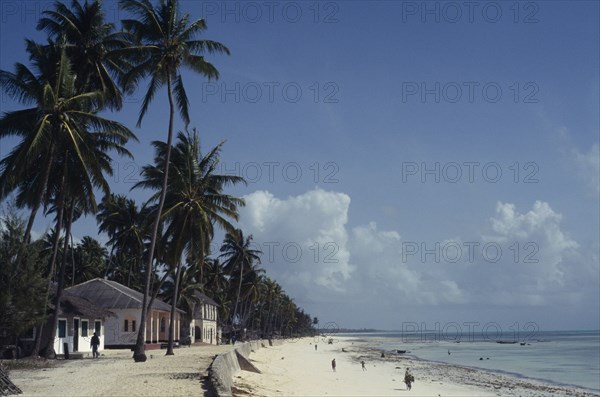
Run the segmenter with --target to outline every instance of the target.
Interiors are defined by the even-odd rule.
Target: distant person
[[[336,372],[336,362],[335,358],[334,358],[331,363],[332,368],[333,372]]]
[[[94,332],[90,342],[90,346],[92,347],[93,358],[98,358],[99,356],[98,347],[100,344],[100,342],[99,337],[98,337],[96,332]]]
[[[383,351],[381,353],[381,358],[385,358],[385,355]]]
[[[411,373],[409,368],[407,368],[405,374],[404,381],[407,387],[407,390],[411,390],[411,386],[414,381],[414,377]]]
[[[234,344],[235,346],[236,339],[236,335],[233,335],[231,338],[233,346]]]
[[[365,360],[361,361],[362,370],[365,371],[367,370],[365,366],[365,361],[363,361]]]
[[[316,343],[315,345],[314,348],[315,346],[315,351],[317,351],[318,346]]]
[[[449,349],[448,351],[448,355],[451,355],[451,353]]]

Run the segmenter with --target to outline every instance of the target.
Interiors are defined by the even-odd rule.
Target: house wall
[[[141,319],[141,309],[110,309],[117,316],[107,319],[105,326],[106,330],[106,346],[113,348],[126,347],[135,345]],[[145,333],[146,343],[157,343],[167,341],[168,335],[170,313],[162,310],[151,310],[147,317]],[[175,333],[174,340],[178,341],[180,337],[179,329],[180,319],[180,313],[176,311],[175,320]],[[135,320],[135,328],[131,326]],[[127,324],[124,323],[127,319]]]
[[[141,316],[141,310],[137,309],[110,309],[116,315],[107,319],[105,323],[105,343],[107,347],[123,347],[133,345],[135,345]],[[125,320],[127,320],[127,331],[125,328]],[[134,321],[135,323],[135,327],[133,327]]]
[[[96,326],[96,322],[99,322],[100,326],[99,340],[100,339],[99,351],[104,350],[105,341],[103,324],[101,319],[91,318],[85,317],[61,316],[57,325],[56,333],[56,337],[54,341],[54,349],[56,353],[61,355],[65,353],[64,347],[64,343],[68,344],[69,353],[76,352],[92,352],[90,341]],[[88,322],[88,332],[85,337],[82,327],[83,320]],[[78,320],[77,333],[75,329],[74,319]],[[64,334],[60,333],[64,328]],[[77,341],[77,346],[75,346],[75,341]]]
[[[220,342],[220,338],[217,332],[217,308],[213,305],[203,303],[198,305],[194,309],[194,317],[190,325],[191,330],[190,333],[194,342],[201,342],[216,345]]]

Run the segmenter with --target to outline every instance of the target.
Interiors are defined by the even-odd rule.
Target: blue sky
[[[410,321],[432,327],[435,323],[496,322],[503,327],[534,322],[544,329],[600,328],[599,255],[599,3],[594,1],[502,2],[462,2],[360,1],[326,2],[220,2],[182,1],[183,8],[195,18],[206,17],[209,29],[204,37],[224,42],[233,55],[208,57],[221,71],[221,80],[212,83],[187,72],[184,77],[192,108],[192,126],[197,126],[206,149],[226,138],[221,171],[245,176],[251,183],[232,192],[245,196],[248,204],[241,212],[240,224],[265,253],[262,264],[309,313],[341,326],[398,329]],[[136,160],[116,159],[112,187],[143,202],[148,192],[128,192],[139,169],[153,159],[149,141],[166,138],[166,92],[158,96],[140,129],[135,128],[141,90],[115,118],[130,126],[141,140],[129,146]],[[10,70],[15,61],[25,62],[23,37],[42,38],[34,29],[38,14],[52,3],[42,1],[2,1],[0,67]],[[75,234],[98,236],[93,218],[77,222]],[[106,1],[107,16],[118,21],[117,3]],[[0,141],[0,155],[5,156],[14,142]],[[35,229],[42,233],[51,222],[40,218]],[[2,97],[2,111],[19,107]]]

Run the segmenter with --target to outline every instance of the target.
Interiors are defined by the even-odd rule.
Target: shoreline
[[[521,380],[527,382],[535,382],[563,388],[569,388],[587,392],[596,395],[600,395],[600,385],[596,388],[582,384],[572,383],[534,376],[505,369],[493,368],[486,368],[476,364],[478,361],[474,364],[459,363],[442,360],[438,360],[420,357],[408,350],[402,357],[409,357],[413,360],[427,362],[435,364],[455,366],[478,371],[494,375],[501,375]],[[355,335],[345,334],[340,337],[369,346],[370,339],[361,338],[360,334]],[[379,352],[384,351],[387,355],[389,352],[393,356],[397,356],[395,349],[384,349],[380,347],[376,347],[370,346],[369,348]],[[594,330],[593,332],[598,332]]]
[[[263,373],[239,371],[232,374],[232,396],[362,396],[366,395],[395,396],[411,392],[413,396],[474,397],[508,396],[536,397],[541,395],[591,397],[600,397],[600,393],[585,388],[557,385],[544,381],[455,364],[425,360],[411,354],[400,355],[389,351],[381,358],[382,350],[350,337],[336,337],[331,345],[318,338],[305,338],[279,341],[273,346],[266,346],[251,352],[249,361]],[[58,360],[45,368],[15,369],[10,372],[10,378],[23,392],[22,396],[165,396],[189,396],[208,395],[208,370],[215,355],[229,353],[235,346],[194,345],[190,348],[176,348],[174,356],[164,356],[165,350],[148,350],[149,360],[145,363],[134,363],[129,350],[105,350],[100,359]],[[403,379],[408,366],[416,380],[410,392],[406,390]],[[337,364],[336,373],[331,368],[331,361],[335,357]],[[364,371],[361,366],[363,359],[367,365]]]
[[[428,363],[451,366],[493,374],[501,375],[525,381],[537,382],[563,388],[580,389],[583,391],[600,395],[600,390],[598,390],[575,384],[563,383],[547,379],[533,377],[524,375],[520,373],[502,370],[484,368],[460,364],[454,364],[446,362],[433,360],[424,359],[411,354],[406,354],[406,356],[416,361],[422,361]]]
[[[592,397],[600,396],[599,391],[568,385],[558,385],[542,380],[516,376],[495,371],[427,360],[411,355],[386,354],[385,358],[380,357],[382,350],[370,346],[365,342],[346,336],[335,338],[336,343],[329,345],[318,340],[318,351],[314,351],[314,338],[304,338],[293,342],[289,341],[280,347],[263,349],[251,355],[250,359],[264,374],[254,374],[239,372],[234,378],[234,396],[249,395],[272,396],[279,395],[310,395],[314,396],[335,395],[398,395],[398,391],[408,392],[403,382],[404,371],[409,366],[416,380],[410,393],[416,396],[515,396],[530,397],[542,395]],[[335,357],[339,368],[335,374],[329,367],[329,361]],[[366,361],[367,371],[361,371],[360,360]]]
[[[531,377],[515,372],[477,367],[461,364],[456,364],[440,361],[424,359],[412,354],[398,355],[392,353],[390,359],[399,359],[403,357],[415,362],[448,368],[453,368],[458,370],[471,371],[488,375],[493,377],[511,379],[522,387],[534,389],[541,389],[556,392],[563,392],[569,395],[600,396],[600,390],[597,390],[574,384],[566,384],[545,379]],[[374,359],[380,359],[379,355],[384,350],[367,347],[366,349],[378,354]],[[366,343],[366,340],[359,343]],[[481,384],[486,385],[487,381]]]

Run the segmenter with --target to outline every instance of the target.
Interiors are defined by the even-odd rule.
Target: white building
[[[218,312],[217,310],[218,304],[213,300],[204,294],[196,290],[195,296],[199,302],[193,307],[192,318],[190,324],[190,335],[192,343],[195,342],[201,342],[216,345],[220,343],[220,335],[218,332]]]
[[[104,325],[104,345],[108,348],[129,348],[135,345],[141,317],[143,294],[114,281],[97,278],[66,289],[69,293],[83,297],[104,309],[111,311],[116,316],[107,318]],[[147,317],[146,328],[146,344],[159,344],[168,340],[168,334],[171,305],[155,298]],[[182,310],[177,309],[175,314],[174,331],[174,340],[179,342]]]
[[[104,331],[104,323],[110,319],[114,319],[114,314],[108,311],[84,298],[71,293],[66,290],[63,293],[59,310],[56,334],[53,345],[55,353],[59,355],[65,355],[65,346],[69,353],[92,353],[92,348],[90,344],[94,332],[96,332],[100,339],[99,351],[103,351],[105,342]],[[42,346],[47,346],[49,342],[51,319],[44,329]],[[34,328],[30,334],[21,339],[23,344],[30,342],[32,349],[37,330]]]

